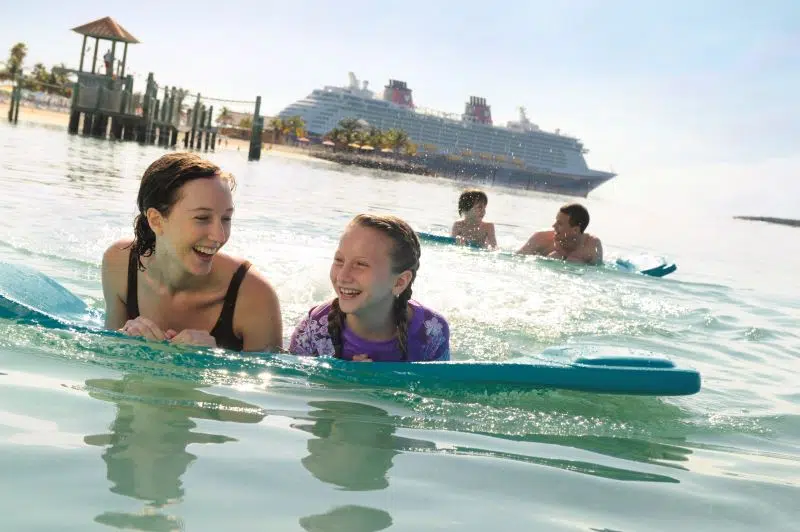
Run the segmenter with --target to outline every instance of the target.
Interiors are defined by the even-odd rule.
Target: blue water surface
[[[0,502],[4,530],[420,530],[793,530],[797,527],[800,477],[800,392],[796,378],[800,353],[800,290],[793,267],[800,259],[794,228],[733,220],[726,211],[683,209],[681,200],[647,198],[621,203],[600,189],[585,201],[593,216],[589,230],[602,238],[608,258],[643,253],[668,256],[680,269],[663,279],[533,259],[513,259],[451,246],[425,245],[414,296],[449,318],[454,359],[502,360],[559,345],[634,349],[657,353],[703,372],[703,390],[697,395],[675,398],[609,396],[560,391],[394,390],[327,379],[310,371],[238,371],[235,364],[195,364],[202,352],[0,321]],[[247,163],[246,153],[228,150],[207,155],[237,176],[235,228],[226,250],[249,258],[275,285],[282,303],[285,339],[308,307],[331,296],[327,270],[341,229],[354,214],[367,210],[399,214],[421,231],[445,233],[457,215],[456,203],[462,182],[358,170],[266,151],[259,162]],[[29,124],[0,124],[0,182],[3,186],[0,261],[25,263],[58,280],[96,309],[102,310],[99,264],[107,243],[131,233],[139,176],[164,149],[68,136],[65,130]],[[522,244],[532,231],[549,225],[564,197],[490,188],[487,219],[496,223],[499,245],[510,249]]]

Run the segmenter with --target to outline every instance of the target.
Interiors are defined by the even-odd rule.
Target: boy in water
[[[454,223],[451,232],[451,236],[456,239],[459,244],[466,244],[484,248],[493,249],[497,247],[494,223],[483,222],[488,202],[488,197],[483,191],[474,189],[464,191],[460,196],[458,203],[458,212],[463,218]]]

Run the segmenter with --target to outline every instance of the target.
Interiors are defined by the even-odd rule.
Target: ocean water
[[[646,531],[671,530],[798,530],[800,490],[800,287],[795,274],[800,258],[797,228],[733,220],[726,208],[715,208],[714,195],[682,197],[680,188],[656,195],[625,188],[622,179],[585,200],[593,218],[589,230],[603,239],[606,257],[660,254],[679,264],[677,273],[661,279],[532,259],[514,260],[452,247],[425,245],[414,297],[442,312],[450,320],[453,358],[500,360],[557,345],[635,349],[656,352],[703,373],[701,393],[680,398],[642,398],[555,391],[488,393],[460,390],[392,390],[321,380],[307,374],[227,371],[191,363],[192,349],[147,349],[143,344],[0,321],[0,494],[3,530],[305,530],[309,531],[448,530]],[[285,339],[308,307],[332,295],[326,273],[339,234],[352,215],[364,211],[392,212],[406,218],[419,231],[445,232],[456,216],[456,200],[463,183],[351,169],[264,152],[261,162],[248,163],[244,151],[207,154],[237,177],[235,228],[226,251],[248,257],[275,285],[282,303]],[[26,263],[55,278],[94,307],[102,310],[99,264],[107,244],[131,232],[139,176],[164,149],[68,136],[64,129],[28,124],[23,118],[17,128],[0,121],[1,261]],[[488,220],[496,223],[500,246],[514,250],[535,230],[549,225],[564,197],[489,188]],[[755,203],[747,214],[767,214]]]

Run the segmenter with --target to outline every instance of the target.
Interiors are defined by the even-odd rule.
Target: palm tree
[[[383,132],[376,127],[373,126],[368,129],[360,131],[360,140],[362,144],[368,145],[374,148],[380,148],[383,141]]]
[[[362,124],[358,119],[352,118],[345,118],[340,121],[337,128],[341,130],[340,137],[343,141],[343,144],[347,145],[360,140],[360,133],[362,129]]]
[[[333,142],[337,145],[344,145],[348,144],[348,141],[345,130],[336,127],[325,135],[325,139],[329,140]]]
[[[396,153],[400,152],[409,145],[410,141],[408,134],[404,130],[394,128],[387,130],[384,134],[384,146],[391,149]]]
[[[230,110],[225,106],[223,106],[220,111],[216,119],[216,122],[219,126],[220,124],[228,126],[233,122],[233,117]]]
[[[50,75],[43,63],[36,63],[33,68],[29,82],[29,87],[35,91],[40,91],[51,92],[51,88],[47,87],[50,79]]]
[[[20,42],[11,47],[9,58],[6,63],[6,70],[10,77],[14,78],[17,74],[21,72],[23,62],[27,54],[27,44]]]
[[[63,96],[71,97],[72,89],[68,76],[65,71],[66,67],[63,62],[58,65],[51,67],[47,83],[59,87],[51,89],[56,93]]]
[[[278,139],[285,127],[285,125],[282,119],[278,117],[272,117],[269,122],[269,128],[273,131],[273,136],[272,143],[276,144]]]

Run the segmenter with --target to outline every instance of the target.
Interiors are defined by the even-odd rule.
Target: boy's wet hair
[[[566,204],[560,208],[560,212],[569,216],[569,221],[571,226],[579,226],[582,234],[586,229],[590,221],[590,217],[587,209],[582,205],[578,203],[573,203],[571,204]]]
[[[235,187],[235,180],[232,175],[221,171],[220,167],[196,154],[187,152],[175,152],[164,155],[149,165],[142,176],[137,199],[138,214],[134,221],[135,236],[131,246],[131,252],[136,254],[139,270],[145,270],[141,258],[152,255],[156,245],[156,236],[149,224],[146,213],[148,209],[155,208],[164,216],[168,216],[172,208],[178,200],[180,190],[186,183],[198,179],[206,179],[218,177],[229,183],[232,191]]]
[[[411,270],[412,276],[407,288],[395,298],[393,312],[396,325],[396,337],[404,360],[408,359],[408,319],[407,306],[412,294],[412,286],[420,265],[421,247],[416,232],[403,220],[392,215],[359,214],[348,225],[357,225],[374,229],[380,231],[392,240],[391,261],[393,274],[399,274],[407,270]],[[338,296],[332,303],[328,318],[328,331],[334,347],[336,358],[341,358],[343,347],[342,333],[345,315],[340,309]]]
[[[488,196],[483,191],[476,189],[468,189],[461,193],[458,203],[458,211],[460,215],[472,209],[477,204],[481,203],[488,206]]]

